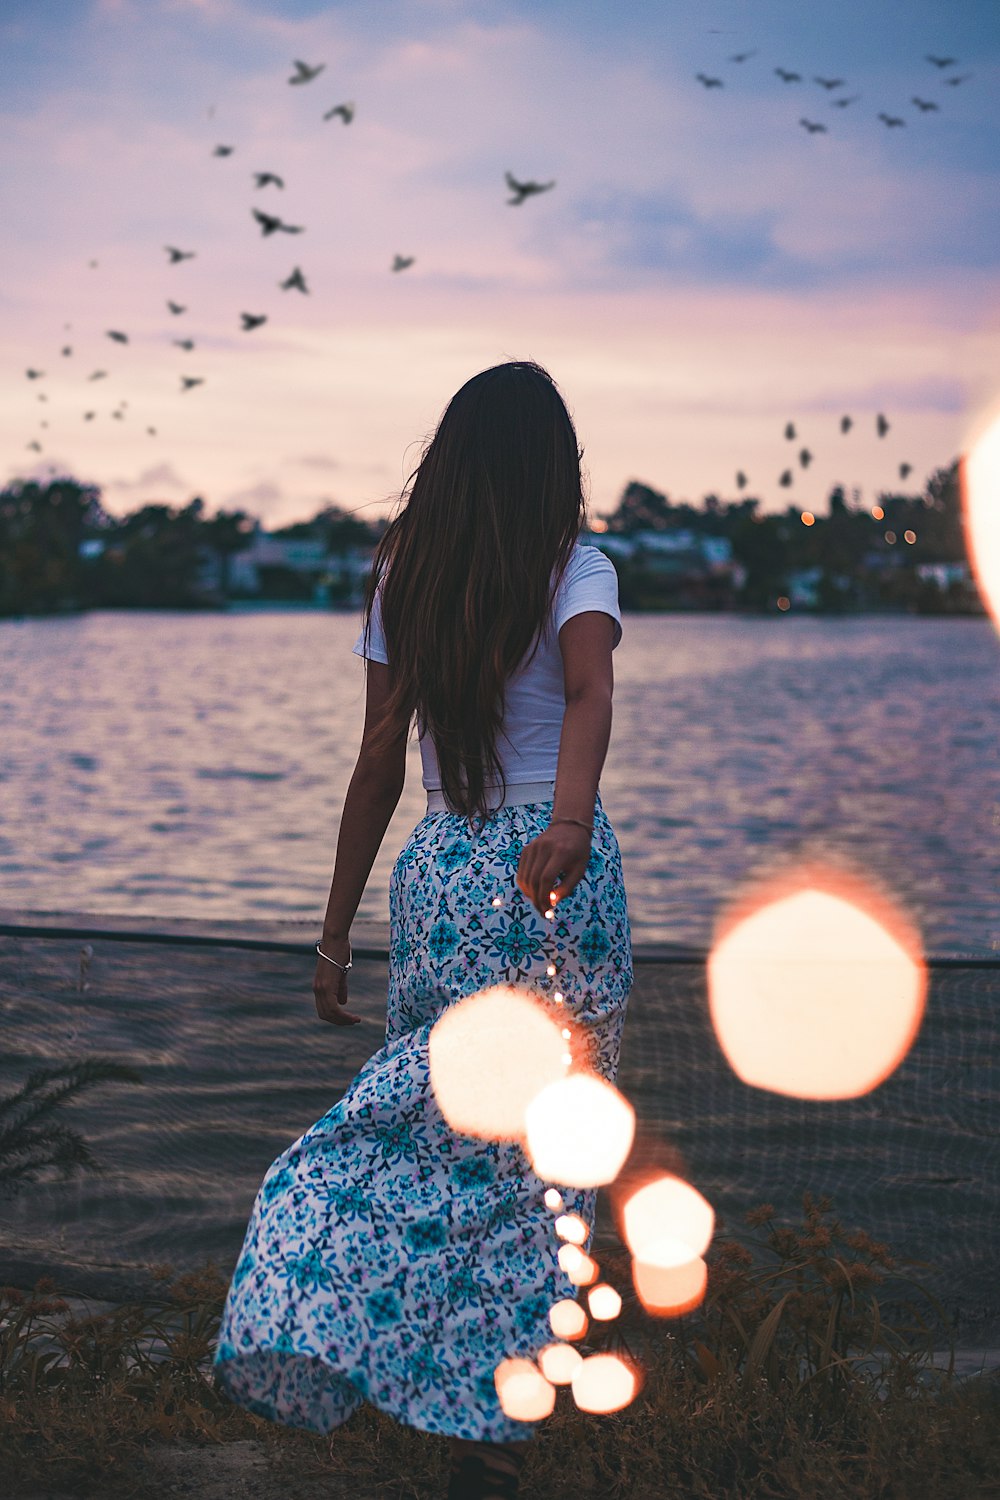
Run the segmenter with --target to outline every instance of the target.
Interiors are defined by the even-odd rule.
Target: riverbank
[[[254,1193],[272,1157],[328,1106],[383,1038],[388,933],[376,923],[357,928],[351,994],[362,1025],[336,1029],[318,1021],[311,998],[313,926],[300,923],[203,923],[0,910],[0,998],[6,1046],[0,1064],[0,1095],[9,1095],[34,1068],[99,1055],[138,1069],[144,1086],[110,1082],[81,1093],[60,1115],[87,1140],[106,1172],[31,1184],[6,1206],[0,1241],[0,1297],[16,1315],[42,1275],[41,1300],[66,1294],[48,1349],[69,1321],[82,1357],[66,1385],[52,1368],[27,1401],[9,1380],[0,1462],[12,1500],[153,1500],[184,1493],[206,1500],[439,1500],[445,1491],[446,1442],[407,1428],[366,1407],[328,1438],[278,1427],[226,1403],[211,1391],[208,1349]],[[1000,970],[988,961],[945,958],[932,969],[927,1023],[901,1070],[866,1100],[816,1107],[742,1088],[718,1054],[706,1018],[703,952],[665,945],[639,947],[618,1083],[636,1107],[648,1161],[684,1171],[717,1207],[720,1238],[745,1234],[744,1209],[766,1198],[797,1219],[802,1189],[830,1192],[845,1229],[862,1228],[904,1254],[945,1255],[932,1277],[949,1310],[937,1349],[897,1367],[898,1389],[851,1385],[821,1422],[811,1400],[758,1380],[746,1389],[739,1370],[700,1369],[680,1354],[688,1323],[645,1320],[637,1345],[649,1378],[633,1406],[612,1417],[584,1417],[564,1391],[531,1456],[523,1493],[567,1500],[740,1500],[754,1491],[795,1500],[893,1495],[894,1500],[965,1500],[999,1479],[988,1438],[1000,1417],[996,1223],[995,1035],[983,1026],[1000,999]],[[155,1329],[170,1264],[183,1284],[202,1343],[128,1335],[128,1346],[157,1360],[159,1369],[101,1375],[116,1344],[115,1317]],[[593,1251],[606,1277],[627,1293],[629,1272],[601,1193]],[[877,1291],[887,1325],[894,1319],[889,1286]],[[760,1316],[751,1284],[734,1295]]]
[[[212,1258],[227,1276],[239,1252],[249,1207],[268,1163],[332,1104],[384,1038],[388,932],[374,922],[356,927],[351,997],[363,1024],[339,1029],[318,1020],[311,995],[313,926],[305,923],[163,921],[0,910],[0,992],[6,1045],[0,1063],[0,1093],[11,1095],[32,1069],[100,1055],[138,1070],[143,1086],[109,1082],[83,1092],[68,1105],[63,1119],[83,1135],[106,1171],[38,1182],[7,1205],[0,1234],[0,1281],[23,1288],[50,1274],[66,1292],[115,1300],[146,1295],[155,1288],[149,1267],[168,1260],[184,1273]],[[793,1100],[747,1087],[735,1077],[718,1048],[708,1018],[703,954],[691,947],[637,945],[634,983],[623,1040],[619,1084],[636,1109],[643,1151],[658,1164],[675,1163],[714,1204],[722,1230],[738,1231],[748,1210],[766,1200],[789,1222],[799,1216],[802,1193],[828,1194],[845,1229],[862,1228],[901,1254],[928,1263],[924,1278],[948,1308],[952,1333],[961,1345],[983,1347],[1000,1331],[1000,1251],[993,1228],[1000,1217],[1000,1060],[996,1043],[1000,969],[994,960],[951,955],[932,961],[927,1014],[915,1044],[896,1072],[868,1097],[831,1103]],[[596,1228],[599,1239],[616,1242],[610,1212],[601,1193]]]

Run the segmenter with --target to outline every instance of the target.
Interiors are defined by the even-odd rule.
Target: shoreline
[[[35,909],[0,905],[0,937],[40,937],[158,944],[166,946],[229,947],[257,951],[305,954],[313,951],[316,923],[312,918],[254,918],[252,925],[258,936],[246,937],[249,920],[172,917]],[[708,960],[709,949],[670,941],[645,942],[632,939],[633,965],[672,964],[703,964]],[[946,951],[923,955],[928,969],[1000,969],[1000,953],[984,949]],[[353,950],[359,958],[387,961],[389,953],[389,924],[361,920],[356,923],[357,940],[352,939]]]
[[[96,605],[0,614],[0,623],[23,623],[34,620],[79,618],[91,614],[170,614],[219,616],[270,612],[288,614],[297,613],[358,616],[363,603],[336,605],[301,601],[234,599],[216,605],[205,603],[192,604]],[[986,608],[920,610],[890,606],[866,605],[849,609],[823,609],[796,605],[783,609],[670,607],[622,608],[622,616],[641,616],[738,617],[748,619],[767,619],[792,617],[839,620],[861,618],[970,619],[990,619]]]

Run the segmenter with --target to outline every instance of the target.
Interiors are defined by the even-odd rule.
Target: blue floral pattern
[[[340,1100],[272,1163],[259,1188],[228,1292],[213,1361],[218,1383],[234,1402],[269,1420],[325,1434],[344,1422],[365,1400],[421,1431],[502,1442],[532,1437],[536,1427],[504,1416],[492,1377],[501,1358],[534,1354],[551,1339],[547,1312],[555,1301],[578,1293],[555,1259],[559,1244],[540,1181],[518,1143],[484,1141],[453,1133],[439,1112],[430,1083],[427,1056],[429,1031],[443,1011],[462,997],[506,981],[561,1002],[584,1038],[590,1065],[614,1081],[632,974],[628,920],[618,843],[598,797],[591,857],[584,878],[546,923],[513,882],[521,849],[549,823],[551,801],[503,808],[481,824],[450,813],[429,813],[417,824],[394,866],[390,884],[390,962],[385,1044],[360,1070]],[[596,1192],[559,1186],[567,1209],[593,1224]]]

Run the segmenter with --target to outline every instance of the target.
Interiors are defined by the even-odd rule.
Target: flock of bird
[[[884,438],[891,428],[891,424],[883,413],[879,412],[875,420],[875,429],[879,439]],[[790,467],[784,469],[777,481],[778,485],[784,488],[790,488],[794,482],[794,469]],[[798,453],[798,462],[802,469],[807,469],[813,460],[814,455],[808,447],[803,447]],[[839,429],[842,436],[848,434],[855,425],[853,416],[846,414],[840,418]],[[793,442],[799,437],[794,421],[788,421],[784,429],[784,437],[786,441]],[[742,470],[737,470],[735,477],[737,489],[741,491],[750,483],[747,474]],[[898,473],[901,481],[905,481],[912,472],[912,464],[904,461],[898,464]]]
[[[846,79],[814,75],[812,81],[832,95],[833,91],[846,88]],[[909,101],[921,115],[940,111],[940,103],[915,94]],[[956,58],[925,54],[925,60],[936,68],[940,74],[958,65]],[[903,116],[882,110],[877,113],[877,118],[888,128],[906,127],[907,121]],[[830,98],[830,107],[842,109],[856,103],[863,97],[859,94],[844,94]],[[774,67],[773,72],[786,84],[805,82],[803,76],[797,72],[781,67]],[[828,132],[827,125],[804,116],[798,122],[810,135]],[[722,88],[725,82],[722,78],[699,72],[694,78],[707,89]],[[944,84],[954,87],[961,85],[974,75],[968,73],[960,74],[952,73],[943,77]],[[734,54],[727,61],[741,65],[757,54],[756,50]]]
[[[550,190],[556,186],[554,181],[544,183],[516,179],[509,170],[505,175],[505,182],[512,196],[505,201],[517,207],[530,197]],[[305,226],[286,223],[279,215],[268,213],[255,206],[250,211],[264,238],[276,233],[301,234]],[[291,85],[302,85],[312,82],[325,68],[326,64],[311,65],[296,59],[293,63],[295,71],[286,81]],[[286,278],[277,284],[283,291],[292,290],[308,295],[310,290],[303,270],[296,264]],[[351,124],[356,114],[356,103],[350,101],[336,104],[322,115],[323,122],[339,118],[345,126]],[[252,172],[255,190],[271,187],[281,190],[285,187],[284,179],[272,170]],[[240,315],[242,332],[252,332],[268,321],[267,314],[242,311]],[[164,249],[168,256],[168,265],[177,265],[196,256],[197,252],[166,244]],[[415,263],[415,256],[395,253],[388,269],[395,273],[404,271]],[[181,375],[181,394],[205,383],[204,377]],[[229,144],[217,144],[212,152],[214,158],[229,158],[238,148]],[[166,304],[171,315],[180,316],[187,312],[187,306],[168,298]],[[120,330],[106,330],[106,337],[122,345],[129,342],[128,335]],[[171,341],[186,353],[196,348],[194,339],[181,338]],[[123,400],[110,416],[123,421],[128,402]],[[30,368],[25,373],[30,380],[42,379],[46,371]],[[97,370],[87,377],[90,382],[107,378],[108,371]],[[35,439],[26,445],[29,450],[43,452],[41,444]],[[98,414],[92,410],[83,412],[84,421],[92,421]],[[72,346],[63,346],[62,356],[72,356]],[[155,427],[146,427],[148,435],[157,436]],[[39,401],[48,401],[46,394],[38,394]],[[89,266],[97,269],[98,261],[90,260]],[[49,424],[42,420],[41,425],[45,429]],[[208,115],[215,114],[213,105]]]
[[[530,197],[552,190],[556,182],[520,181],[507,170],[504,180],[512,196],[505,201],[512,206],[519,206]],[[276,233],[303,234],[304,226],[285,223],[280,217],[254,206],[250,211],[264,238]],[[325,64],[310,65],[295,59],[293,75],[286,82],[297,87],[314,81],[325,68]],[[286,278],[277,283],[281,290],[310,294],[303,268],[296,264]],[[351,101],[335,104],[322,115],[323,122],[338,118],[347,126],[355,118],[356,104]],[[284,178],[271,170],[252,172],[255,189],[285,189]],[[268,321],[267,314],[241,311],[241,331],[252,332]],[[166,244],[169,266],[194,258],[197,252]],[[416,263],[414,255],[394,254],[389,270],[398,274]],[[816,76],[813,81],[829,93],[846,86],[845,79]],[[942,72],[957,65],[955,58],[928,55],[926,60]],[[802,83],[802,75],[777,66],[773,71],[785,83]],[[724,87],[723,79],[701,73],[694,76],[707,89]],[[182,394],[204,383],[204,377],[180,375]],[[911,102],[923,113],[940,109],[936,102],[914,96]],[[172,317],[187,313],[187,305],[168,298],[165,303]],[[858,101],[860,94],[831,98],[832,107],[843,108]],[[226,159],[237,151],[234,145],[217,144],[211,155]],[[776,482],[782,487],[789,488],[794,483],[794,468],[785,468]],[[118,329],[108,329],[105,336],[118,344],[128,344],[128,334]],[[803,118],[799,122],[810,134],[827,131],[824,124]],[[878,414],[875,427],[879,438],[885,437],[890,425],[883,414]],[[878,117],[889,127],[905,125],[904,119],[881,112]],[[191,338],[179,338],[171,341],[184,352],[192,352],[196,346]],[[758,54],[754,51],[735,53],[728,61],[741,65]],[[805,446],[798,454],[799,466],[806,470],[814,457]],[[966,81],[971,74],[951,74],[943,80],[954,87]],[[737,488],[742,491],[749,482],[746,472],[738,470],[735,477]],[[128,403],[123,399],[110,416],[123,421]],[[843,435],[852,430],[853,418],[842,416],[839,429]],[[25,373],[30,381],[43,378],[45,371],[30,367]],[[91,382],[107,378],[108,372],[99,368],[87,377]],[[904,481],[912,470],[911,464],[899,463],[899,475]],[[785,429],[785,439],[795,441],[795,423],[789,422]],[[97,414],[93,409],[83,412],[84,421],[93,421]],[[41,444],[34,440],[26,445],[30,450],[42,452]],[[62,356],[72,356],[73,348],[69,344],[61,349]],[[147,426],[147,433],[156,436],[156,428]],[[37,400],[44,402],[49,398],[41,392]]]

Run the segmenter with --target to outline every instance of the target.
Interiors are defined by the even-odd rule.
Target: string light
[[[584,1410],[611,1412],[629,1403],[639,1387],[638,1373],[616,1355],[592,1355],[585,1359],[566,1340],[583,1338],[589,1325],[587,1314],[574,1298],[565,1298],[553,1305],[549,1313],[550,1326],[558,1341],[544,1346],[537,1355],[537,1364],[531,1359],[505,1359],[496,1367],[495,1381],[502,1409],[510,1416],[529,1422],[547,1416],[554,1407],[556,1386],[571,1386],[577,1406]],[[580,1248],[592,1230],[579,1214],[563,1213],[564,1199],[556,1187],[548,1186],[543,1194],[545,1207],[558,1214],[553,1226],[561,1241],[556,1258],[564,1274],[577,1287],[589,1287],[588,1300],[592,1317],[606,1322],[616,1318],[622,1309],[622,1297],[608,1282],[597,1285],[599,1263]],[[546,921],[554,920],[557,891],[549,892],[550,905],[542,912]],[[556,978],[558,963],[554,954],[546,964],[547,978]],[[572,1052],[567,1049],[560,1057],[567,1070],[572,1064]],[[555,1004],[564,1005],[566,996],[556,989],[551,996]],[[572,1042],[572,1030],[567,1026],[560,1030],[564,1043]],[[499,910],[505,903],[501,895],[492,898],[492,909]],[[625,1100],[620,1100],[627,1113],[635,1117]]]
[[[539,1352],[538,1363],[543,1375],[554,1385],[569,1385],[582,1359],[579,1351],[568,1344],[559,1342],[547,1345]]]
[[[554,1304],[549,1313],[549,1322],[553,1332],[559,1339],[569,1339],[576,1340],[582,1338],[588,1329],[589,1321],[586,1312],[578,1302],[571,1298],[565,1298]]]
[[[563,1240],[580,1246],[588,1236],[590,1231],[586,1223],[579,1215],[574,1214],[562,1215],[556,1219],[554,1226],[556,1232]]]
[[[608,1321],[617,1317],[621,1311],[622,1299],[618,1292],[607,1283],[601,1283],[588,1290],[588,1303],[592,1317],[599,1320]]]

